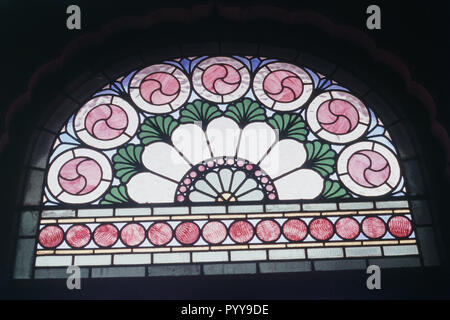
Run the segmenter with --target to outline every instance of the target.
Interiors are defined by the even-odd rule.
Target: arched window
[[[22,218],[23,238],[19,239],[15,278],[49,278],[61,276],[69,265],[79,265],[88,277],[103,277],[156,275],[289,272],[328,269],[362,269],[369,265],[389,261],[400,266],[419,266],[421,262],[408,182],[392,135],[377,114],[377,104],[308,65],[302,65],[271,57],[232,55],[202,55],[170,59],[125,72],[113,81],[104,84],[78,106],[64,123],[52,124],[58,131],[47,154],[36,157],[35,164],[43,169],[32,173],[41,178],[42,187],[37,183],[25,191]],[[20,251],[28,252],[28,265],[21,256]],[[27,229],[31,221],[36,221],[32,230]]]

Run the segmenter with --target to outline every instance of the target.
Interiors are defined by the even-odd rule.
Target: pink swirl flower
[[[289,71],[282,70],[278,70],[270,73],[264,80],[263,87],[269,97],[276,101],[283,102],[291,102],[300,97],[303,91],[303,83],[301,79],[295,74]]]
[[[348,171],[351,178],[359,184],[365,187],[378,187],[387,181],[390,175],[390,167],[388,161],[380,154],[374,151],[368,150],[363,150],[357,152],[351,156],[348,162]]]
[[[123,109],[118,106],[110,104],[112,105],[100,105],[92,109],[87,115],[85,119],[85,125],[86,129],[90,134],[98,139],[103,140],[110,140],[116,138],[122,134],[125,130],[128,124],[128,118],[126,113]]]
[[[355,129],[358,123],[359,119],[359,115],[357,109],[350,103],[344,100],[336,99],[334,100],[329,100],[323,103],[319,108],[317,112],[318,121],[323,129],[329,132],[336,134],[345,134]]]
[[[207,90],[211,92],[219,95],[223,95],[231,93],[236,90],[239,86],[241,81],[241,77],[238,71],[234,67],[227,64],[213,64],[207,68],[204,72],[202,76],[202,81],[204,86]]]
[[[88,193],[95,189],[100,184],[102,177],[102,170],[99,164],[95,161],[86,157],[79,157],[70,160],[61,167],[58,176],[58,180],[60,185],[63,190],[71,194],[78,195],[83,195]]]
[[[179,93],[180,89],[180,84],[176,77],[171,74],[163,72],[157,72],[149,75],[141,82],[140,87],[140,93],[143,99],[149,103],[156,105],[162,105],[170,103],[176,99]]]

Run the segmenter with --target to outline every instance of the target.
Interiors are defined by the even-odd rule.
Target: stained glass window
[[[260,272],[283,272],[292,262],[336,259],[358,261],[380,257],[419,256],[414,222],[411,213],[407,187],[397,149],[383,123],[369,104],[336,81],[309,68],[266,57],[240,56],[197,56],[170,60],[128,72],[92,95],[63,125],[49,154],[39,214],[39,221],[33,266],[35,271],[72,265],[91,267],[103,266],[107,270],[126,265],[142,266],[145,273],[171,274],[165,265],[203,266],[208,269],[244,261],[260,262]],[[283,268],[269,263],[283,261]]]

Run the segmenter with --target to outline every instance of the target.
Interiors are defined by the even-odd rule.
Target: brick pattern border
[[[141,208],[98,209],[25,211],[22,216],[18,253],[21,252],[16,261],[15,272],[15,279],[37,279],[66,277],[66,266],[74,264],[81,267],[83,277],[95,278],[173,276],[239,274],[256,274],[313,271],[350,270],[365,269],[368,265],[376,264],[383,268],[392,268],[433,266],[438,264],[431,227],[421,225],[428,222],[427,213],[419,203],[412,201],[412,206],[405,200],[391,201],[293,204],[267,205],[237,205],[210,207],[201,206],[187,207],[169,207],[156,206]],[[36,255],[36,240],[40,221],[58,223],[69,220],[76,221],[87,219],[95,221],[97,219],[162,219],[170,212],[177,213],[172,217],[195,218],[197,213],[214,210],[209,216],[231,218],[235,215],[242,215],[246,217],[262,217],[280,214],[312,217],[317,216],[328,217],[339,213],[343,216],[379,214],[404,215],[410,213],[415,227],[415,235],[418,239],[367,241],[360,241],[356,244],[349,241],[346,245],[333,245],[333,241],[316,242],[317,247],[312,247],[305,243],[298,243],[296,247],[281,247],[277,244],[245,245],[237,250],[215,250],[205,251],[199,250],[188,252],[181,250],[169,252],[101,252],[97,255],[68,255],[63,253],[46,256]],[[135,215],[138,211],[143,215]]]

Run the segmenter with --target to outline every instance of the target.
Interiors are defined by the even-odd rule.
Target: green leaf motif
[[[118,149],[118,152],[114,155],[112,159],[114,164],[113,166],[115,170],[115,175],[119,178],[122,183],[127,183],[131,177],[140,171],[139,169],[142,165],[141,159],[141,155],[144,149],[144,146],[134,145],[128,145],[128,146]]]
[[[340,183],[337,181],[326,180],[325,183],[324,189],[322,193],[322,197],[329,199],[340,198],[349,198],[351,197],[348,193],[346,189],[342,187]]]
[[[307,132],[305,123],[302,118],[299,114],[280,114],[276,113],[268,121],[271,126],[275,129],[279,130],[279,138],[284,139],[288,138],[295,139],[302,142],[306,140]]]
[[[102,204],[111,204],[124,203],[128,203],[130,200],[126,191],[126,187],[124,186],[115,186],[110,189],[110,190],[105,196],[103,200],[99,203]]]
[[[233,104],[228,105],[224,115],[236,121],[240,128],[242,128],[246,125],[251,122],[260,121],[265,121],[266,119],[265,108],[261,107],[259,103],[248,98],[244,98],[244,99],[240,101]]]
[[[191,103],[187,104],[184,109],[180,112],[181,116],[180,117],[180,123],[190,123],[201,122],[204,131],[209,122],[214,119],[221,116],[222,114],[221,110],[215,105],[211,105],[207,102],[200,100],[196,100]]]
[[[151,117],[147,118],[140,127],[140,131],[138,135],[144,145],[147,145],[159,141],[163,141],[170,142],[170,138],[172,133],[178,125],[178,122],[171,116],[160,116]]]
[[[336,153],[335,151],[331,149],[330,145],[319,141],[305,143],[305,147],[307,152],[307,166],[315,170],[324,177],[326,177],[334,172],[334,169]]]

